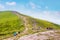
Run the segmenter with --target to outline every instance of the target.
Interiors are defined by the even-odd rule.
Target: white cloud
[[[28,7],[30,6],[32,9],[36,9],[39,8],[40,10],[41,6],[34,3],[34,2],[30,2],[25,5]]]
[[[32,2],[29,3],[32,8],[35,9],[36,7],[36,5]]]
[[[0,9],[4,8],[4,7],[1,3],[0,5]]]
[[[60,12],[58,11],[57,10],[54,14],[57,16],[60,16]]]
[[[7,5],[16,5],[16,2],[6,2]]]
[[[41,16],[40,14],[41,19],[42,18],[46,20],[50,21],[57,24],[60,24],[60,20],[59,16],[60,18],[59,14],[60,14],[58,11],[42,11],[42,17]]]

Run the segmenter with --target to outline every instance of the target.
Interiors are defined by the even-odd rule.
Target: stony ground
[[[50,31],[42,32],[30,35],[27,35],[20,38],[17,40],[60,40],[60,31],[51,31],[53,30]]]
[[[48,30],[50,31],[41,32],[33,34],[26,35],[18,38],[18,39],[16,39],[17,37],[16,36],[12,38],[4,39],[5,40],[60,40],[60,30],[56,31],[52,30]]]

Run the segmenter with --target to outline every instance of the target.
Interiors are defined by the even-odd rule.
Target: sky
[[[31,16],[35,18],[37,18],[49,21],[60,25],[60,0],[0,0],[0,11],[4,11],[8,10],[17,11],[23,14]]]

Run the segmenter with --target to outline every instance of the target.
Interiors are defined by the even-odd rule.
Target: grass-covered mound
[[[3,37],[7,35],[7,36],[11,36],[10,35],[14,33],[12,32],[18,32],[19,31],[20,32],[24,30],[24,26],[21,19],[15,14],[13,12],[7,11],[3,11],[5,12],[0,12],[0,37],[3,36]]]

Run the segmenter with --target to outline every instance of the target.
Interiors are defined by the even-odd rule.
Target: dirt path
[[[21,33],[26,33],[28,29],[27,23],[28,25],[27,17],[20,15],[16,13],[15,13],[21,20],[22,18],[23,24],[24,22],[25,30]]]
[[[60,34],[55,33],[58,31],[51,30],[51,31],[42,32],[33,34],[31,35],[27,35],[20,38],[17,40],[60,40]],[[59,31],[59,33],[60,33],[60,32]]]

